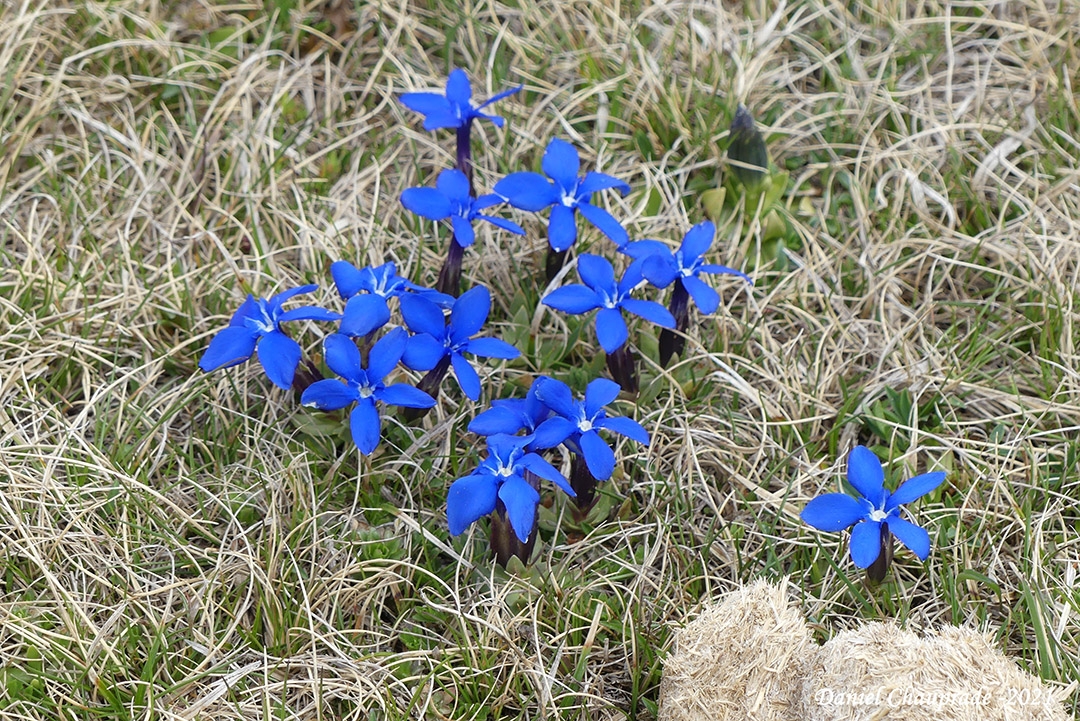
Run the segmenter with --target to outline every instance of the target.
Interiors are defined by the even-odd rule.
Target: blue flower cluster
[[[546,213],[549,279],[579,238],[579,216],[614,243],[616,250],[628,257],[620,275],[611,261],[597,254],[578,254],[575,267],[581,282],[562,285],[543,296],[542,304],[567,314],[595,313],[595,333],[614,379],[593,379],[579,400],[560,380],[540,375],[522,399],[496,399],[469,424],[469,430],[487,438],[487,453],[474,472],[455,481],[449,488],[446,513],[450,532],[456,536],[481,517],[494,513],[493,526],[502,523],[522,545],[534,537],[540,482],[547,479],[574,499],[582,514],[591,506],[596,482],[610,479],[617,464],[611,433],[648,446],[649,434],[638,422],[606,411],[623,391],[637,391],[626,312],[661,327],[665,333],[687,332],[687,314],[677,299],[691,296],[702,313],[716,312],[720,296],[701,277],[724,272],[746,278],[740,271],[706,262],[715,231],[709,222],[692,228],[676,251],[656,240],[632,241],[625,227],[598,201],[631,192],[629,183],[597,170],[583,171],[578,149],[559,137],[548,141],[540,163],[542,172],[513,172],[500,179],[486,194],[475,191],[470,133],[475,120],[487,120],[502,129],[504,118],[483,112],[490,105],[523,89],[518,85],[477,104],[465,72],[453,70],[443,92],[409,92],[399,98],[406,107],[424,116],[426,130],[453,129],[456,137],[456,167],[440,170],[433,186],[408,187],[400,195],[401,206],[421,218],[448,225],[453,234],[435,289],[424,288],[401,276],[393,262],[361,268],[340,260],[329,268],[343,308],[338,312],[315,306],[283,310],[284,303],[298,294],[315,292],[315,285],[292,289],[266,299],[249,296],[226,327],[214,336],[198,364],[205,372],[230,367],[257,355],[270,381],[284,389],[292,388],[302,354],[300,345],[282,329],[287,321],[310,320],[339,323],[323,343],[323,362],[336,378],[304,373],[298,388],[302,405],[330,412],[347,410],[352,439],[362,454],[372,454],[380,443],[386,406],[401,407],[406,418],[416,419],[435,404],[443,377],[451,370],[463,395],[474,402],[482,398],[482,382],[474,358],[515,360],[521,353],[505,341],[482,334],[493,303],[489,290],[479,285],[460,293],[463,251],[475,244],[480,223],[517,235],[527,235],[524,226],[493,213],[501,204],[528,213]],[[569,480],[540,454],[561,446],[572,458]],[[638,296],[646,283],[661,289],[674,285],[671,308]],[[398,378],[399,367],[426,374],[415,386]],[[528,544],[512,552],[527,559]],[[396,307],[401,324],[390,327]]]
[[[325,365],[341,379],[319,379],[302,390],[301,403],[327,412],[353,406],[349,416],[352,437],[361,454],[371,455],[381,440],[381,421],[377,403],[414,409],[430,409],[437,402],[431,394],[406,383],[384,383],[399,365],[415,371],[429,370],[447,357],[465,395],[475,401],[482,393],[479,373],[462,354],[491,358],[513,359],[521,355],[516,348],[496,338],[477,337],[490,315],[490,292],[479,285],[457,299],[419,286],[398,275],[394,262],[359,269],[344,260],[333,263],[331,271],[339,296],[346,301],[342,314],[319,307],[304,307],[282,312],[282,304],[297,294],[314,292],[318,286],[309,285],[279,293],[268,300],[249,295],[227,327],[216,334],[198,363],[201,369],[208,372],[240,364],[256,353],[270,381],[285,390],[290,389],[301,358],[301,346],[279,327],[283,322],[303,319],[340,322],[336,333],[328,336],[323,343]],[[391,321],[390,299],[397,299],[405,326],[392,328],[376,341],[373,337]],[[444,316],[449,309],[449,325]]]

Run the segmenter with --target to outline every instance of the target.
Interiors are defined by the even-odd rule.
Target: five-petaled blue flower
[[[336,261],[331,266],[331,273],[338,291],[342,298],[347,300],[339,332],[352,337],[363,337],[385,325],[391,317],[388,298],[401,296],[411,293],[417,293],[443,307],[448,307],[455,300],[450,296],[420,286],[396,274],[396,266],[393,262],[358,269],[347,261]]]
[[[477,219],[486,221],[500,228],[519,235],[524,235],[525,231],[515,223],[501,218],[482,214],[481,210],[506,202],[497,194],[487,194],[474,199],[470,194],[469,183],[464,173],[456,169],[444,169],[439,175],[436,188],[420,187],[409,188],[403,191],[400,200],[404,207],[415,214],[436,221],[450,219],[454,234],[454,240],[462,247],[470,247],[476,238],[472,222]]]
[[[282,312],[282,305],[295,295],[310,293],[317,289],[318,285],[306,285],[281,292],[268,300],[249,295],[230,320],[229,326],[217,333],[200,359],[198,367],[207,372],[236,365],[247,360],[256,352],[267,377],[276,385],[285,390],[290,389],[301,355],[301,347],[280,329],[280,323],[296,320],[312,320],[335,321],[341,318],[340,314],[318,307],[302,307]]]
[[[628,329],[622,314],[622,309],[663,327],[674,328],[677,322],[669,311],[656,302],[631,298],[629,293],[643,281],[641,266],[644,261],[634,261],[626,270],[617,285],[614,278],[614,270],[610,262],[599,256],[584,254],[578,257],[577,266],[579,275],[584,284],[571,284],[554,290],[542,299],[542,303],[557,310],[572,314],[580,314],[599,308],[595,321],[597,339],[607,353],[613,353],[625,343],[628,337]]]
[[[653,285],[659,288],[665,288],[677,279],[703,313],[710,314],[717,310],[720,300],[719,294],[699,277],[700,274],[733,274],[753,283],[747,275],[735,269],[720,265],[705,263],[704,255],[712,244],[715,234],[715,226],[711,221],[705,221],[694,226],[687,232],[678,250],[672,253],[668,247],[659,241],[645,240],[628,243],[619,250],[636,259],[643,259],[641,270],[645,278]]]
[[[493,400],[489,409],[477,415],[468,425],[468,430],[478,435],[487,436],[498,434],[514,435],[523,430],[530,434],[551,415],[551,411],[536,395],[537,385],[546,378],[542,376],[533,381],[524,399],[517,398]]]
[[[441,309],[420,295],[401,296],[401,313],[406,324],[415,334],[409,340],[403,359],[405,365],[415,370],[430,370],[448,356],[459,385],[466,396],[475,401],[480,398],[481,385],[477,372],[464,357],[464,353],[490,358],[513,359],[521,355],[518,350],[502,340],[486,337],[472,338],[483,326],[489,316],[491,300],[487,287],[478,286],[461,295],[453,304],[448,326]]]
[[[522,89],[521,85],[497,94],[481,104],[475,106],[472,100],[472,90],[466,73],[460,69],[455,69],[449,74],[444,94],[425,92],[406,93],[400,97],[400,101],[409,108],[425,116],[424,129],[429,131],[441,128],[461,128],[469,126],[474,118],[486,118],[501,128],[504,122],[503,118],[479,112],[485,107]]]
[[[644,445],[649,445],[649,435],[640,424],[627,417],[608,417],[603,407],[616,399],[621,390],[620,386],[611,380],[599,378],[588,383],[583,401],[575,401],[570,388],[565,383],[545,377],[538,382],[536,396],[557,415],[539,424],[535,432],[534,447],[540,449],[553,447],[563,443],[584,457],[589,472],[598,480],[609,479],[615,467],[615,453],[598,433],[599,428],[612,431]]]
[[[499,434],[488,437],[487,444],[489,455],[472,474],[456,480],[449,489],[447,499],[447,515],[450,533],[457,536],[465,531],[473,522],[495,510],[497,500],[503,502],[512,528],[519,539],[525,544],[533,528],[540,495],[524,476],[526,472],[554,483],[572,497],[576,495],[566,478],[538,454],[526,450],[532,439],[531,435],[522,437]]]
[[[839,531],[855,524],[851,534],[850,553],[856,566],[864,569],[870,567],[878,558],[881,548],[881,524],[885,523],[891,533],[922,560],[927,558],[930,548],[929,534],[922,528],[900,517],[900,506],[913,501],[937,488],[945,478],[945,472],[932,472],[916,476],[906,481],[893,493],[884,488],[884,475],[881,463],[875,454],[864,446],[857,446],[849,453],[847,476],[849,482],[860,495],[858,499],[844,493],[829,493],[814,499],[802,510],[801,519],[818,530]]]
[[[629,236],[619,222],[606,211],[590,202],[592,194],[598,191],[615,188],[624,196],[630,191],[630,186],[617,178],[598,172],[589,172],[583,177],[578,176],[580,163],[578,153],[571,144],[556,138],[548,144],[542,160],[542,169],[551,181],[536,172],[519,172],[508,175],[495,185],[494,191],[513,206],[526,211],[536,212],[553,205],[549,218],[548,232],[550,245],[555,251],[562,252],[571,247],[577,238],[576,213],[580,212],[585,218],[620,247],[628,242]]]
[[[346,381],[327,379],[315,382],[305,390],[301,398],[301,404],[325,410],[337,410],[357,402],[350,416],[351,433],[355,444],[364,455],[370,455],[380,442],[381,423],[376,401],[386,404],[414,408],[429,408],[435,405],[435,400],[428,394],[408,384],[400,383],[387,386],[383,381],[399,362],[406,348],[409,334],[402,328],[395,328],[374,344],[370,351],[368,367],[363,368],[361,355],[353,340],[342,334],[334,334],[327,337],[324,343],[325,360],[330,369]]]

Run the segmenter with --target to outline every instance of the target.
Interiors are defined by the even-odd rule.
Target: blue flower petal
[[[432,369],[450,352],[443,342],[426,333],[422,333],[409,337],[406,349],[401,359],[405,366],[413,370],[422,371],[427,371]]]
[[[427,393],[406,383],[397,383],[375,391],[374,397],[385,404],[410,408],[424,409],[433,407],[437,401]]]
[[[865,520],[855,525],[852,531],[850,542],[850,555],[856,566],[861,569],[866,569],[876,561],[881,552],[881,522]]]
[[[938,471],[919,475],[911,478],[906,481],[893,493],[888,497],[885,507],[886,512],[896,509],[901,505],[914,501],[937,488],[944,480],[946,476],[945,472]]]
[[[573,209],[557,203],[552,208],[549,216],[548,237],[551,248],[558,252],[562,252],[570,248],[575,242],[577,237],[576,216]]]
[[[577,425],[563,416],[556,416],[546,420],[537,427],[534,433],[534,438],[531,446],[538,449],[552,448],[562,443],[577,430]]]
[[[229,327],[246,326],[245,322],[247,318],[259,318],[262,314],[260,309],[258,300],[252,295],[248,294],[246,299],[232,316],[229,323]]]
[[[460,535],[475,521],[493,512],[495,508],[498,489],[498,483],[494,476],[477,474],[458,479],[450,487],[447,497],[447,518],[451,535]]]
[[[540,174],[533,172],[517,172],[506,176],[494,186],[494,192],[516,208],[531,212],[542,210],[556,202],[558,198],[554,187],[550,181]]]
[[[463,248],[471,246],[475,241],[475,231],[470,221],[459,215],[450,216],[454,237],[454,241]]]
[[[648,446],[650,442],[649,435],[642,425],[629,418],[623,417],[607,417],[597,422],[594,426],[609,430],[624,436],[643,445]]]
[[[300,320],[335,321],[342,319],[341,314],[318,307],[311,306],[292,309],[281,314],[278,319],[278,323]]]
[[[645,256],[641,266],[642,275],[656,288],[665,288],[673,282],[679,275],[674,257],[669,253],[663,254],[657,253],[652,255]]]
[[[568,385],[560,381],[546,377],[541,377],[534,384],[536,397],[550,409],[561,416],[568,417],[576,417],[577,412],[571,390]]]
[[[469,340],[465,346],[465,352],[481,357],[489,358],[508,359],[516,359],[521,355],[520,351],[508,343],[499,339],[493,338],[483,337]]]
[[[518,235],[524,235],[525,231],[522,227],[508,220],[501,218],[482,214],[478,214],[476,217],[494,225],[502,229]]]
[[[368,368],[367,373],[369,381],[373,383],[381,382],[397,365],[405,351],[408,341],[408,332],[403,328],[398,327],[391,330],[372,346],[368,356]]]
[[[456,344],[466,340],[481,330],[489,315],[491,302],[490,293],[485,286],[477,286],[462,294],[453,305],[450,317],[449,332],[452,343]]]
[[[623,253],[635,259],[644,258],[653,255],[664,255],[673,257],[671,252],[667,245],[658,240],[640,240],[630,242],[625,244],[619,248],[619,252]]]
[[[343,299],[348,299],[365,289],[364,277],[361,271],[347,261],[336,261],[331,266],[331,274],[338,292]]]
[[[659,326],[674,329],[676,322],[672,314],[659,303],[631,298],[627,298],[619,305],[627,311]]]
[[[556,289],[542,298],[542,304],[563,312],[576,315],[587,312],[600,307],[601,302],[596,293],[586,286],[578,284],[571,284]]]
[[[712,244],[715,234],[715,225],[710,221],[705,221],[692,227],[686,234],[680,246],[685,264],[689,264],[707,252]]]
[[[508,96],[512,95],[522,90],[524,86],[522,84],[496,94],[483,103],[478,106],[477,111]]]
[[[335,379],[325,379],[316,382],[306,388],[301,397],[301,404],[308,407],[312,407],[324,410],[337,410],[345,407],[357,400],[358,396],[357,390],[347,384]]]
[[[580,164],[578,152],[572,145],[558,138],[553,138],[546,147],[542,162],[542,168],[545,174],[553,180],[566,193],[573,193],[577,184]]]
[[[443,110],[428,114],[425,118],[423,126],[425,130],[430,131],[445,128],[456,128],[464,126],[468,121],[459,116],[451,110]],[[450,104],[447,103],[448,109]]]
[[[809,525],[819,530],[832,532],[842,530],[864,519],[867,515],[866,507],[852,496],[842,493],[831,493],[819,496],[810,501],[800,514],[801,519]]]
[[[602,290],[609,294],[613,294],[615,290],[615,276],[613,267],[608,260],[600,256],[589,254],[583,254],[578,257],[577,264],[577,270],[581,279],[586,285],[595,290]]]
[[[884,475],[881,463],[875,454],[866,447],[858,445],[850,453],[848,459],[847,480],[859,493],[875,507],[880,508],[884,499]]]
[[[434,113],[451,113],[452,110],[449,103],[444,95],[427,92],[416,92],[412,93],[405,93],[399,97],[400,102],[413,111],[426,115]]]
[[[452,103],[466,107],[470,106],[472,94],[471,87],[466,73],[460,69],[455,69],[449,74],[446,86],[446,98]]]
[[[487,439],[488,451],[493,460],[508,466],[515,464],[513,458],[522,449],[532,441],[531,437],[525,437],[502,434],[496,434]]]
[[[415,333],[423,333],[428,334],[441,341],[445,336],[445,317],[443,311],[433,302],[423,295],[415,294],[403,294],[400,298],[400,309],[403,320],[409,329]]]
[[[591,419],[599,411],[618,397],[622,389],[619,384],[611,380],[603,378],[598,378],[591,381],[586,388],[584,396],[584,410],[586,417]]]
[[[351,297],[346,303],[342,320],[339,326],[339,332],[352,337],[362,337],[384,326],[389,320],[391,315],[389,307],[385,299],[379,295],[369,294],[359,294]]]
[[[539,455],[535,453],[528,453],[521,460],[521,465],[528,470],[541,478],[552,482],[565,492],[572,497],[576,497],[576,493],[566,478],[553,466]]]
[[[436,183],[437,190],[452,201],[456,200],[463,203],[467,203],[470,198],[470,189],[468,180],[464,173],[455,168],[441,170]]]
[[[462,391],[469,399],[475,402],[479,400],[481,392],[481,385],[479,377],[476,371],[468,361],[460,353],[451,352],[451,363],[455,376]]]
[[[353,441],[362,454],[370,455],[379,444],[381,432],[381,423],[378,410],[373,399],[369,397],[360,399],[350,415],[350,428]]]
[[[504,198],[495,193],[490,193],[478,197],[473,200],[470,207],[474,211],[480,211],[506,202]]]
[[[280,331],[274,331],[263,336],[255,349],[260,362],[271,382],[283,389],[287,390],[291,387],[296,368],[301,356],[301,348],[296,342]]]
[[[616,460],[613,450],[599,435],[594,429],[582,434],[579,441],[589,472],[598,480],[608,480],[613,472]]]
[[[580,202],[576,208],[584,217],[606,236],[620,246],[629,242],[629,235],[620,223],[610,214],[606,210],[587,202]]]
[[[596,313],[595,324],[596,335],[599,343],[607,353],[612,353],[619,349],[628,339],[628,329],[620,310],[611,308],[602,308]]]
[[[401,204],[410,212],[435,221],[446,219],[451,215],[452,210],[450,201],[437,189],[425,187],[415,187],[404,190],[400,197]]]
[[[324,359],[328,367],[336,374],[341,377],[354,382],[360,382],[362,375],[362,364],[361,355],[354,342],[347,336],[339,333],[328,336],[324,341]]]
[[[598,172],[588,172],[579,184],[577,189],[579,194],[591,194],[602,190],[611,189],[615,189],[619,191],[621,195],[625,195],[630,192],[630,186],[626,183],[610,175]]]
[[[498,496],[506,508],[507,516],[513,529],[519,540],[523,543],[527,542],[535,524],[536,510],[540,498],[539,494],[529,483],[519,476],[511,475],[499,486]]]
[[[720,296],[713,288],[696,276],[691,275],[681,277],[680,279],[690,296],[701,312],[706,315],[714,313],[720,305]]]
[[[498,128],[502,128],[505,122],[503,118],[499,116],[486,114],[478,111],[474,111],[473,114],[476,117],[481,117],[488,120],[494,124]]]
[[[318,289],[318,284],[310,284],[286,290],[271,297],[268,302],[268,309],[272,317],[276,317],[284,303],[297,295],[312,293]]]
[[[200,369],[207,372],[239,364],[249,359],[255,350],[256,342],[260,335],[256,330],[243,326],[229,326],[216,333],[199,361]]]
[[[647,259],[636,259],[626,268],[618,284],[617,289],[619,297],[624,297],[628,295],[646,280],[642,272],[643,265]]]
[[[468,426],[468,430],[478,435],[485,436],[496,434],[514,434],[526,428],[522,414],[506,406],[495,406],[475,416]]]
[[[931,544],[928,532],[924,529],[897,516],[888,516],[885,521],[890,531],[910,550],[922,560],[926,560],[929,554]]]

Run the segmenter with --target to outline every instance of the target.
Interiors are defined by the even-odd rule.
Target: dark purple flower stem
[[[596,479],[592,476],[582,455],[576,453],[572,454],[570,475],[568,480],[575,493],[574,504],[571,508],[573,520],[578,523],[582,523],[594,504],[596,496]]]
[[[451,364],[451,356],[447,354],[423,377],[416,387],[434,398],[438,398],[440,386]],[[408,422],[419,420],[424,417],[430,412],[431,408],[402,408],[402,419]]]
[[[449,244],[448,253],[437,278],[436,289],[440,292],[457,298],[460,294],[460,282],[464,249],[452,234]]]
[[[549,284],[564,266],[568,255],[568,250],[561,251],[557,251],[549,245],[545,261],[545,272],[546,280]]]
[[[537,536],[537,526],[535,522],[526,542],[522,543],[514,531],[507,515],[505,506],[501,500],[497,500],[495,512],[491,514],[490,533],[490,545],[492,556],[501,567],[505,568],[513,556],[517,556],[523,564],[527,565],[535,544]],[[534,474],[527,472],[523,476],[535,489],[539,490],[539,479]]]
[[[638,382],[635,359],[629,348],[629,344],[625,343],[613,352],[607,354],[606,361],[609,372],[613,380],[621,386],[623,391],[630,393],[638,393]]]
[[[894,548],[893,537],[886,523],[881,523],[880,550],[878,557],[866,570],[867,578],[872,584],[879,584],[884,580],[892,561]]]
[[[681,279],[677,278],[669,306],[669,310],[676,320],[676,326],[675,330],[665,328],[661,332],[659,339],[659,359],[661,367],[666,367],[674,354],[681,354],[685,346],[685,333],[688,327],[689,313],[688,293]]]
[[[438,276],[436,287],[437,291],[456,297],[460,296],[460,287],[462,264],[464,249],[452,234],[446,258]],[[471,158],[471,121],[456,130],[456,168],[465,175],[469,183],[470,195],[475,196],[473,177],[473,168]]]

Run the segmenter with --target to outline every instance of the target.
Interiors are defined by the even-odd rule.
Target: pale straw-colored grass
[[[1080,645],[1078,429],[1080,425],[1076,292],[1080,244],[1079,4],[1063,2],[751,2],[301,3],[274,18],[262,6],[120,1],[107,3],[3,2],[0,12],[0,715],[23,719],[68,718],[614,718],[652,716],[670,634],[714,594],[752,577],[790,575],[819,638],[863,620],[896,617],[913,624],[988,623],[1003,649],[1056,685],[1075,681]],[[584,163],[631,181],[629,197],[604,199],[636,238],[677,239],[702,217],[696,196],[724,176],[723,141],[735,102],[746,102],[763,122],[774,161],[792,172],[783,212],[795,238],[783,271],[756,257],[760,220],[737,213],[722,224],[715,261],[742,268],[757,259],[753,290],[724,278],[721,312],[701,322],[684,357],[664,373],[646,361],[647,389],[634,413],[654,434],[649,450],[622,444],[609,516],[586,528],[571,528],[562,498],[547,512],[532,572],[507,576],[487,560],[483,530],[450,540],[442,506],[446,486],[473,463],[478,442],[463,430],[478,408],[453,393],[419,426],[393,429],[381,453],[366,461],[343,441],[306,435],[310,413],[248,366],[206,376],[196,370],[198,356],[248,290],[265,295],[302,282],[322,283],[317,300],[332,306],[329,262],[396,263],[415,281],[433,283],[447,237],[403,212],[396,197],[453,162],[449,133],[425,133],[396,94],[440,87],[451,66],[467,68],[479,98],[521,82],[527,91],[501,104],[508,128],[477,127],[478,185],[485,190],[508,171],[536,168],[545,142],[555,134],[580,147]],[[900,551],[892,582],[877,591],[863,587],[839,536],[813,533],[796,515],[808,498],[837,487],[846,451],[859,441],[890,449],[893,482],[934,467],[950,471],[946,488],[914,508],[936,545],[926,565]],[[488,397],[503,396],[541,370],[582,382],[596,354],[590,331],[563,353],[576,322],[535,308],[532,273],[544,256],[543,225],[517,215],[531,233],[522,241],[483,231],[466,260],[466,282],[490,285],[499,327],[530,326],[538,353],[489,375]],[[312,43],[307,29],[324,17],[347,17],[347,32]],[[888,392],[906,392],[917,412],[900,417]],[[582,247],[612,255],[609,243],[588,230]],[[309,325],[302,342],[315,353],[323,329]],[[541,349],[561,357],[557,368],[539,368]]]

